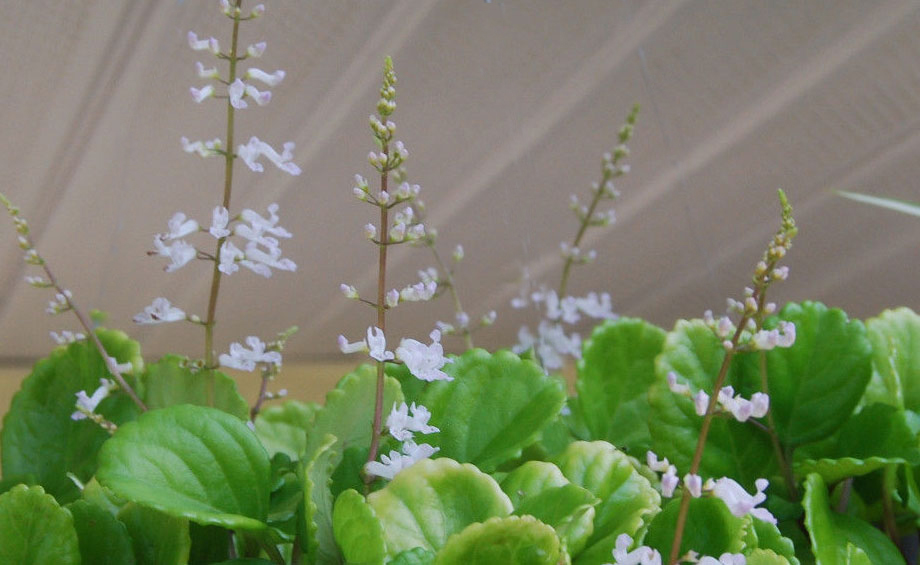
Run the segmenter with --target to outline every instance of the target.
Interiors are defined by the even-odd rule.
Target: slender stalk
[[[431,249],[440,272],[445,273],[447,284],[454,306],[455,312],[459,314],[465,312],[460,301],[459,295],[454,284],[453,274],[451,270],[447,269],[436,248],[433,242],[429,242],[429,248]],[[463,328],[463,336],[465,343],[466,349],[471,349],[474,347],[472,339],[472,333],[468,326],[467,328]]]
[[[217,240],[209,297],[207,315],[204,323],[205,333],[205,367],[209,369],[216,368],[213,338],[217,303],[220,287],[222,273],[219,269],[220,263],[220,250],[226,237]],[[227,107],[227,116],[224,187],[222,204],[225,209],[229,210],[232,190],[234,154],[234,108],[228,98]],[[236,79],[236,70],[240,14],[239,9],[243,0],[235,0],[234,6],[238,9],[234,11],[231,47],[228,55],[229,65],[228,83],[233,83]],[[209,373],[208,390],[208,404],[213,405],[213,373]]]
[[[79,322],[84,329],[88,338],[92,341],[94,345],[100,354],[106,366],[115,379],[119,386],[142,411],[146,412],[147,408],[124,378],[113,359],[107,352],[88,320],[72,299],[64,294],[65,290],[60,285],[45,261],[42,258],[41,265],[49,281],[59,293],[65,296],[68,305],[78,319]]]
[[[389,237],[388,226],[388,206],[383,202],[379,206],[380,212],[380,235],[378,249],[378,278],[376,310],[377,314],[377,327],[386,335],[386,263]],[[375,404],[372,437],[367,462],[376,461],[382,429],[383,401],[385,381],[385,362],[378,360]],[[381,174],[381,192],[388,192],[388,169],[384,168]],[[383,154],[389,155],[388,145],[385,141],[382,146]]]
[[[590,224],[595,212],[604,192],[606,183],[610,180],[612,174],[609,170],[605,170],[598,188],[595,192],[586,214],[582,219],[579,229],[573,241],[572,248],[578,248]],[[574,254],[570,254],[566,259],[563,269],[558,293],[560,298],[566,295],[567,286],[570,274],[575,258]]]

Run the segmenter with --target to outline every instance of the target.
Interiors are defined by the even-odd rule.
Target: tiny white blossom
[[[278,70],[273,73],[267,73],[257,68],[249,68],[245,75],[247,79],[252,79],[257,80],[269,86],[277,86],[284,79],[286,74],[284,70]]]
[[[145,307],[143,312],[134,316],[133,321],[138,324],[154,324],[168,322],[179,321],[187,319],[186,313],[182,310],[176,307],[172,306],[169,300],[163,297],[159,297],[154,299],[150,306]]]
[[[441,431],[436,427],[427,424],[432,414],[423,406],[412,403],[411,408],[404,402],[398,405],[395,402],[386,421],[387,427],[391,436],[398,441],[404,441],[412,439],[414,431],[424,434],[435,433]]]
[[[666,471],[661,478],[661,495],[669,499],[672,496],[679,482],[676,467],[672,465],[669,465]]]
[[[368,462],[365,466],[365,472],[369,474],[391,480],[401,471],[410,466],[418,461],[429,457],[440,450],[427,444],[417,445],[409,439],[403,444],[402,453],[395,451],[390,451],[389,455],[381,455],[381,462],[374,461]]]
[[[49,314],[58,314],[70,310],[71,306],[69,301],[72,297],[71,291],[65,289],[62,293],[56,293],[54,299],[49,302],[46,311]]]
[[[245,341],[249,348],[247,348],[237,342],[231,343],[229,350],[229,354],[220,354],[219,359],[221,366],[248,371],[253,371],[258,363],[273,364],[280,367],[282,363],[282,358],[280,353],[276,351],[265,351],[266,345],[257,336],[248,336]]]
[[[285,238],[289,238],[293,236],[284,228],[278,225],[279,217],[277,213],[280,206],[276,203],[272,203],[267,207],[268,219],[248,208],[243,210],[240,215],[241,219],[248,224],[240,224],[235,227],[234,233],[250,241],[260,243],[264,245],[270,245],[272,240],[265,240],[264,235],[266,233],[276,237]],[[274,240],[276,244],[278,240]]]
[[[226,239],[221,246],[218,269],[224,274],[231,275],[240,269],[236,262],[242,260],[246,255],[230,241]]]
[[[246,50],[246,53],[248,57],[256,58],[261,57],[265,50],[267,46],[266,42],[261,42],[249,45]]]
[[[224,206],[216,206],[212,212],[212,222],[208,232],[213,236],[218,239],[226,237],[231,233],[229,229],[227,229],[229,221],[229,212]]]
[[[366,341],[370,356],[376,360],[381,362],[394,359],[394,353],[386,350],[386,339],[384,333],[380,328],[374,327],[369,327],[367,331],[367,337]]]
[[[777,520],[766,508],[754,508],[766,500],[764,492],[770,483],[767,479],[761,478],[755,481],[757,492],[753,495],[749,494],[740,484],[728,477],[724,477],[715,481],[711,489],[713,494],[724,502],[734,516],[742,517],[746,514],[750,514],[754,517],[776,525]]]
[[[700,475],[687,473],[684,477],[683,481],[686,488],[694,498],[699,498],[702,494],[702,480]]]
[[[420,282],[406,287],[399,291],[400,298],[404,301],[426,301],[431,299],[434,295],[437,289],[437,283],[432,280],[425,282]]]
[[[77,399],[75,403],[77,410],[71,414],[71,419],[77,421],[86,419],[88,415],[94,413],[101,401],[108,397],[117,386],[113,381],[102,378],[100,381],[100,386],[95,390],[91,396],[86,394],[85,389],[75,393]]]
[[[603,293],[599,295],[595,292],[591,292],[585,296],[576,299],[577,306],[579,310],[590,318],[599,319],[614,319],[618,316],[612,310],[612,305],[609,293]]]
[[[377,227],[370,223],[367,223],[364,228],[365,237],[370,240],[374,240],[377,235]]]
[[[199,227],[198,223],[192,219],[187,219],[185,214],[181,212],[176,212],[168,222],[169,232],[163,235],[163,239],[170,240],[178,239],[190,234],[198,231]]]
[[[60,345],[64,345],[85,339],[85,335],[79,332],[75,333],[67,330],[62,330],[59,335],[56,331],[51,331],[50,335],[55,342]]]
[[[200,78],[213,79],[219,79],[219,73],[216,67],[207,68],[200,62],[196,62],[196,67],[197,73]]]
[[[385,298],[385,303],[387,307],[392,308],[396,307],[399,303],[400,295],[399,291],[395,289],[392,289],[386,293]]]
[[[658,551],[646,546],[640,546],[632,551],[628,551],[633,542],[632,537],[625,533],[619,535],[616,540],[615,548],[613,551],[614,565],[662,565],[661,557]]]
[[[196,153],[202,157],[211,157],[219,154],[218,149],[223,146],[221,140],[217,138],[207,141],[200,141],[190,142],[185,136],[180,139],[183,149],[187,153]]]
[[[192,49],[198,51],[203,50],[207,50],[216,55],[220,53],[220,49],[218,40],[212,37],[199,40],[197,36],[193,31],[189,31],[187,36],[189,45]]]
[[[439,330],[433,330],[429,336],[432,341],[431,345],[426,345],[413,339],[403,339],[396,351],[397,358],[405,363],[411,374],[417,378],[427,381],[442,380],[452,380],[454,379],[441,370],[444,365],[454,361],[444,357],[443,348],[440,342],[441,334]]]
[[[163,241],[163,235],[157,235],[154,239],[157,254],[163,257],[169,258],[172,262],[164,268],[168,272],[172,272],[182,267],[196,257],[197,253],[195,248],[183,240],[175,240],[172,244],[167,246]]]
[[[215,94],[215,88],[211,85],[207,85],[200,89],[194,87],[190,87],[189,91],[193,98],[196,103],[200,103],[207,99],[211,97]]]
[[[671,466],[667,458],[662,459],[664,460],[659,461],[657,454],[649,450],[646,454],[646,458],[647,466],[652,470],[656,472],[664,472]]]
[[[353,299],[358,299],[359,295],[357,291],[354,286],[341,283],[340,288],[341,292],[345,295],[346,298]]]
[[[262,154],[280,169],[294,176],[300,175],[301,170],[297,165],[291,162],[293,156],[292,152],[296,145],[292,142],[283,143],[283,150],[280,154],[276,151],[268,144],[253,136],[246,145],[239,145],[237,152],[238,156],[243,160],[250,169],[256,172],[261,172],[265,169],[257,160]]]
[[[337,341],[339,347],[343,354],[348,354],[360,352],[365,352],[369,351],[366,340],[350,343],[343,335],[339,335]]]

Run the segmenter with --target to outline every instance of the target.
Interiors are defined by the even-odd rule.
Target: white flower
[[[646,546],[640,546],[631,552],[627,551],[634,541],[629,535],[624,533],[619,535],[616,540],[616,546],[613,551],[614,565],[661,565],[661,557],[658,551]]]
[[[412,375],[419,379],[427,381],[442,380],[454,380],[440,369],[446,364],[453,361],[444,357],[443,348],[440,342],[441,335],[439,330],[433,330],[429,336],[433,342],[428,347],[422,343],[412,339],[403,339],[396,351],[397,358],[404,362]]]
[[[700,557],[697,563],[700,565],[746,565],[746,557],[742,554],[726,553],[721,554],[718,560],[710,556],[706,556]]]
[[[273,364],[280,367],[282,363],[282,358],[280,353],[276,351],[265,351],[266,345],[257,336],[248,336],[245,340],[250,349],[247,349],[237,342],[231,344],[229,350],[229,354],[220,354],[219,361],[222,366],[248,371],[253,371],[258,363]]]
[[[75,405],[78,410],[72,413],[71,419],[76,421],[86,419],[88,415],[93,413],[101,402],[110,395],[111,391],[115,389],[117,385],[112,381],[104,378],[100,380],[100,386],[95,390],[91,396],[87,395],[85,389],[75,393],[77,399]]]
[[[702,495],[702,480],[700,475],[687,473],[684,477],[683,480],[685,487],[693,497],[698,498]]]
[[[189,45],[192,49],[198,51],[203,50],[207,50],[216,55],[220,53],[219,43],[216,38],[211,37],[207,39],[203,39],[199,40],[197,36],[193,31],[189,31],[187,36]]]
[[[428,444],[417,445],[409,439],[403,445],[401,454],[395,451],[390,451],[389,455],[381,455],[381,462],[374,461],[370,462],[365,465],[365,472],[369,474],[391,480],[402,470],[410,466],[418,461],[429,457],[440,450]]]
[[[704,391],[700,390],[692,397],[697,415],[701,416],[705,415],[708,409],[710,398],[708,394]]]
[[[201,62],[196,62],[196,67],[197,73],[200,78],[213,79],[219,79],[219,73],[217,67],[205,68]]]
[[[381,362],[394,359],[394,353],[386,350],[386,339],[383,331],[376,327],[369,327],[367,331],[367,337],[366,341],[370,357]]]
[[[85,339],[85,335],[79,332],[75,333],[67,330],[62,330],[60,334],[54,331],[50,331],[50,335],[55,342],[60,345],[64,345]]]
[[[214,87],[211,85],[207,85],[200,89],[194,87],[190,87],[189,91],[193,98],[196,103],[200,103],[214,95],[215,91]]]
[[[181,212],[177,212],[168,222],[169,232],[163,235],[163,239],[170,240],[178,239],[195,232],[199,230],[199,225],[195,220],[186,218],[185,214]]]
[[[239,145],[237,152],[238,156],[243,160],[250,169],[256,172],[262,172],[265,168],[256,160],[263,154],[280,169],[292,175],[297,176],[302,172],[296,164],[290,162],[293,157],[292,151],[296,145],[292,142],[283,143],[283,152],[280,154],[273,149],[270,145],[253,136],[246,145]]]
[[[781,321],[778,328],[771,330],[760,330],[752,336],[751,342],[757,350],[771,350],[777,347],[786,348],[790,347],[794,344],[796,336],[796,328],[794,322]]]
[[[164,244],[162,235],[158,235],[154,237],[154,242],[156,249],[156,254],[169,258],[172,262],[164,268],[168,272],[174,271],[182,267],[195,258],[197,253],[194,247],[183,240],[177,240],[168,246]]]
[[[386,421],[390,435],[399,441],[404,441],[412,439],[414,431],[424,434],[435,433],[441,431],[436,427],[427,424],[432,414],[423,406],[412,403],[411,408],[404,402],[397,406],[395,402]],[[412,415],[408,416],[411,410]]]
[[[290,259],[281,257],[281,250],[277,246],[277,240],[266,237],[262,239],[269,239],[272,243],[264,251],[259,247],[258,243],[250,241],[247,245],[245,251],[245,259],[240,263],[244,266],[268,278],[272,275],[270,268],[286,271],[296,271],[297,267],[295,263]]]
[[[180,139],[184,151],[188,153],[196,153],[202,157],[211,157],[219,154],[218,149],[223,146],[219,137],[209,141],[202,141],[190,142],[185,136]]]
[[[754,517],[773,524],[777,523],[776,519],[766,508],[754,508],[766,500],[764,492],[770,483],[767,479],[761,478],[755,481],[757,492],[751,496],[740,484],[728,477],[724,477],[715,481],[711,489],[713,494],[724,502],[732,514],[738,517],[742,517],[746,514],[750,514]]]
[[[341,334],[338,338],[338,345],[343,354],[348,354],[362,352],[369,352],[367,341],[363,340],[357,342],[351,343]]]
[[[133,321],[138,324],[154,324],[166,322],[180,321],[187,319],[186,313],[182,310],[176,307],[172,306],[169,300],[162,297],[158,297],[153,300],[152,304],[144,308],[144,311],[134,316]]]
[[[576,299],[578,309],[588,316],[595,319],[614,319],[618,316],[612,310],[612,305],[610,295],[606,293],[599,294],[592,292],[585,296]]]
[[[212,212],[212,222],[208,232],[213,236],[218,239],[226,237],[232,233],[227,228],[229,221],[229,212],[224,206],[216,206]]]
[[[437,282],[430,280],[426,282],[420,282],[406,287],[399,291],[400,298],[404,301],[426,301],[431,299],[434,295],[437,289]]]
[[[246,50],[246,53],[248,57],[256,58],[261,57],[265,50],[268,45],[264,42],[260,42],[258,43],[249,45]]]
[[[221,246],[218,269],[223,273],[229,275],[234,273],[239,270],[239,266],[236,264],[238,260],[242,260],[245,256],[243,252],[239,249],[230,241],[226,239]]]
[[[243,210],[240,215],[241,219],[250,225],[240,224],[234,229],[234,233],[250,241],[267,245],[270,243],[264,239],[263,235],[267,233],[279,238],[289,238],[293,236],[284,228],[277,225],[280,217],[276,214],[280,206],[276,203],[272,203],[266,208],[270,217],[266,218],[256,212],[248,208]]]
[[[346,298],[353,299],[359,299],[359,295],[357,291],[354,286],[341,283],[340,288],[341,292],[345,295]]]
[[[652,470],[656,472],[662,472],[667,471],[670,466],[670,464],[667,458],[665,458],[659,462],[657,454],[656,454],[650,450],[646,454],[647,466]]]
[[[271,87],[277,86],[285,77],[285,71],[281,70],[278,70],[270,74],[257,68],[249,68],[245,75],[247,79],[252,79],[257,80]]]
[[[71,308],[70,300],[72,297],[71,291],[65,289],[62,293],[56,293],[54,299],[49,302],[46,311],[49,314],[58,314],[70,310]]]

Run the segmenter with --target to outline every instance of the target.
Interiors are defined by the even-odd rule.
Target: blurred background
[[[591,183],[599,180],[601,155],[614,147],[618,128],[635,102],[642,106],[628,161],[633,171],[617,181],[616,224],[588,232],[586,247],[598,251],[596,263],[574,270],[570,293],[609,292],[617,314],[643,317],[669,329],[676,319],[724,309],[726,297],[739,297],[780,219],[776,188],[787,190],[801,232],[788,256],[791,278],[770,292],[775,301],[815,299],[864,319],[898,304],[918,308],[919,219],[845,200],[833,192],[847,189],[920,202],[920,3],[905,0],[778,2],[725,0],[639,1],[270,0],[265,16],[241,26],[241,46],[265,40],[268,50],[252,65],[288,73],[268,106],[237,111],[237,140],[255,135],[277,147],[295,141],[294,160],[304,173],[294,178],[268,164],[260,175],[237,163],[231,213],[280,204],[281,224],[295,235],[281,247],[300,269],[265,279],[245,270],[224,280],[218,314],[217,349],[254,334],[265,340],[293,324],[301,327],[284,352],[287,369],[280,382],[297,398],[319,399],[338,377],[361,360],[340,354],[335,336],[358,340],[374,319],[373,311],[341,296],[340,282],[373,295],[377,251],[362,234],[375,209],[352,198],[353,174],[373,177],[366,155],[374,148],[367,117],[374,111],[385,55],[392,55],[398,77],[397,137],[407,145],[409,180],[422,186],[429,227],[437,228],[442,255],[462,243],[466,257],[454,274],[461,299],[472,318],[496,310],[495,325],[475,335],[476,344],[493,350],[514,344],[521,324],[537,325],[539,311],[508,306],[523,288],[558,287],[562,263],[558,243],[572,240],[579,224],[568,208],[570,193],[588,200]],[[225,102],[194,103],[188,87],[207,84],[195,75],[196,60],[213,67],[213,56],[188,49],[188,30],[229,45],[231,25],[215,1],[189,0],[16,0],[5,3],[0,43],[2,108],[0,187],[29,219],[38,248],[83,308],[109,312],[108,326],[127,330],[150,361],[167,352],[201,356],[201,329],[188,323],[136,327],[130,319],[160,295],[190,313],[205,314],[210,271],[203,262],[164,274],[165,259],[145,255],[177,210],[207,225],[222,193],[223,161],[186,155],[178,140],[224,137]],[[22,282],[34,270],[22,263],[11,221],[0,220],[0,401],[4,409],[32,362],[53,348],[49,330],[78,329],[72,317],[43,314],[50,294]],[[437,320],[452,321],[453,305],[446,299],[402,306],[388,315],[389,335],[424,339]],[[388,284],[400,288],[418,280],[417,271],[434,263],[429,250],[399,245],[391,255]],[[445,337],[446,350],[459,351],[463,342]],[[256,376],[242,377],[244,390],[255,391]],[[203,234],[191,242],[210,247],[214,240]]]

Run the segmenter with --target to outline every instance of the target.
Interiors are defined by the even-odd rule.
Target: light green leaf
[[[159,511],[129,502],[118,514],[118,519],[125,524],[132,541],[134,555],[137,565],[180,565],[188,563],[191,545],[188,519],[167,515]]]
[[[383,526],[387,553],[392,556],[417,547],[436,551],[443,547],[449,537],[475,522],[482,522],[492,517],[509,515],[513,509],[510,501],[495,481],[472,465],[459,463],[450,459],[442,458],[437,460],[425,459],[400,472],[386,487],[369,495],[367,501]]]
[[[692,498],[680,547],[680,556],[693,549],[703,555],[718,556],[725,552],[738,553],[743,549],[744,521],[732,515],[722,500],[712,497],[705,498]],[[669,501],[651,523],[644,543],[656,549],[665,557],[670,556],[681,501],[680,496]]]
[[[334,499],[330,489],[331,477],[335,467],[335,463],[342,456],[334,448],[341,443],[333,434],[327,434],[309,458],[304,471],[304,530],[301,537],[305,540],[305,553],[308,563],[325,564],[336,564],[344,562],[334,536],[333,519]]]
[[[780,320],[793,321],[796,326],[796,341],[792,347],[774,349],[767,353],[768,377],[771,407],[780,441],[786,446],[793,447],[829,436],[849,418],[863,394],[871,376],[871,348],[863,323],[857,320],[850,321],[842,310],[828,308],[822,304],[814,302],[788,303],[777,317],[767,320],[766,327],[773,327]]]
[[[492,517],[483,523],[475,523],[449,538],[442,550],[436,556],[435,565],[493,565],[497,564],[510,565],[555,565],[563,559],[564,551],[552,528],[531,516]]]
[[[269,506],[270,478],[270,465],[267,454],[253,433],[238,419],[218,409],[188,405],[178,405],[145,413],[136,421],[122,426],[100,451],[97,477],[100,483],[122,498],[152,507],[172,516],[183,517],[202,525],[216,525],[238,530],[258,530],[264,528]]]
[[[409,550],[403,551],[396,555],[392,560],[388,562],[388,565],[432,565],[435,560],[436,552],[419,547]]]
[[[865,553],[869,563],[888,564],[895,565],[899,563],[903,564],[904,560],[897,548],[884,534],[867,523],[854,517],[836,513],[830,507],[825,483],[819,474],[813,473],[806,478],[803,505],[805,509],[805,525],[811,539],[813,551],[818,565],[834,565],[848,563],[847,559],[853,559],[853,563],[865,562],[857,552],[848,550],[848,544],[852,544]]]
[[[306,435],[320,406],[315,403],[306,403],[294,400],[290,400],[282,404],[266,407],[260,412],[255,421],[255,432],[271,457],[278,453],[284,453],[293,460],[301,459],[306,454]]]
[[[23,565],[44,565],[52,563],[56,565],[79,565],[81,561],[79,545],[71,514],[60,507],[52,496],[45,494],[43,487],[19,485],[0,496],[0,563]]]
[[[548,462],[530,461],[511,472],[501,483],[502,488],[512,502],[515,509],[514,514],[519,516],[530,515],[553,528],[570,555],[575,555],[582,550],[594,530],[595,505],[600,501],[588,490],[570,483],[556,466]]]
[[[789,563],[793,565],[799,565],[799,561],[795,555],[795,546],[792,540],[783,536],[777,525],[757,519],[748,514],[742,518],[748,538],[745,542],[748,547],[756,547],[760,551],[768,551],[782,560],[777,563]]]
[[[920,317],[908,308],[900,308],[893,310],[886,310],[877,317],[867,320],[866,325],[868,338],[872,345],[872,355],[873,375],[865,394],[865,403],[882,402],[914,411],[920,411]]]
[[[333,525],[335,538],[345,558],[347,563],[376,564],[382,564],[386,555],[383,529],[373,510],[367,503],[363,495],[354,490],[350,489],[341,493],[335,502],[333,517]]]
[[[100,378],[112,378],[94,346],[85,340],[63,347],[56,348],[49,357],[37,362],[31,373],[23,382],[4,418],[0,439],[2,443],[2,476],[32,475],[47,492],[63,502],[79,498],[79,491],[66,474],[71,472],[84,482],[92,477],[96,469],[96,456],[99,448],[110,435],[90,420],[75,421],[70,417],[75,410],[76,393],[83,389],[90,395],[100,386]],[[97,334],[107,351],[121,363],[130,362],[138,372],[143,366],[138,344],[122,332],[99,329]],[[96,411],[117,424],[134,419],[138,409],[123,392],[118,392],[103,401]]]
[[[636,539],[659,509],[660,496],[650,483],[635,470],[627,456],[605,441],[572,443],[560,457],[557,463],[564,476],[571,482],[588,490],[601,501],[595,508],[594,531],[588,541],[585,549],[575,557],[575,563],[599,563],[610,557],[618,535],[625,533]]]
[[[78,500],[66,506],[73,517],[74,526],[78,536],[82,563],[97,565],[134,565],[135,561],[131,540],[124,524],[116,519],[108,510],[84,500]]]
[[[655,360],[664,345],[665,332],[656,326],[637,318],[621,318],[614,321],[609,321],[595,328],[589,340],[584,343],[582,357],[578,364],[578,376],[576,382],[577,398],[592,440],[605,440],[615,445],[628,447],[631,453],[644,454],[651,446],[651,437],[648,429],[649,411],[647,392],[656,379]]]
[[[649,425],[655,452],[661,457],[666,457],[682,472],[689,470],[704,419],[697,415],[691,399],[672,393],[667,384],[667,374],[674,371],[679,381],[689,385],[693,393],[702,390],[711,393],[725,356],[725,351],[720,340],[702,320],[685,321],[681,320],[667,336],[662,352],[656,363],[658,380],[648,393],[652,413]],[[750,490],[757,478],[769,475],[775,467],[774,453],[768,435],[749,423],[742,423],[730,418],[715,418],[712,422],[700,467],[700,474],[705,477],[731,476]],[[760,377],[755,355],[739,355],[734,357],[728,369],[725,384],[734,386],[736,392],[749,397],[754,390],[759,390]]]
[[[486,472],[494,471],[498,465],[519,456],[523,448],[537,440],[542,429],[557,416],[565,400],[564,384],[560,379],[546,375],[540,367],[507,351],[501,351],[491,354],[479,348],[467,352],[443,368],[454,380],[432,382],[421,395],[421,401],[432,413],[430,424],[440,428],[440,433],[426,436],[425,441],[440,448],[440,456],[474,464]]]
[[[194,373],[189,369],[180,365],[184,358],[174,355],[166,355],[157,362],[147,365],[144,378],[145,386],[144,401],[149,410],[180,404],[190,404],[202,406],[214,406],[243,420],[247,420],[249,416],[249,406],[238,392],[236,381],[219,371],[205,370]]]
[[[920,217],[920,205],[905,201],[887,197],[882,197],[840,190],[836,192],[841,196],[855,201],[872,205],[906,214]]]
[[[771,550],[765,549],[755,549],[746,556],[746,565],[789,565],[791,561]]]
[[[828,441],[804,446],[796,453],[795,472],[802,477],[813,472],[819,473],[826,483],[833,483],[848,477],[862,475],[891,464],[906,464],[915,465],[920,463],[920,449],[917,444],[916,436],[911,430],[907,422],[904,411],[887,404],[876,403],[866,407],[853,417]]]

